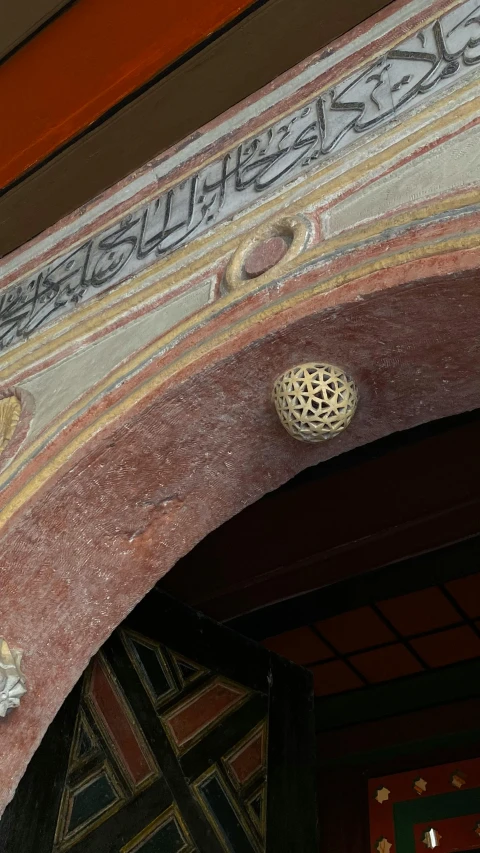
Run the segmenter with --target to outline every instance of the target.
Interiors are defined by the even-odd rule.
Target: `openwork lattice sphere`
[[[342,432],[350,423],[355,412],[358,400],[358,391],[355,383],[341,368],[323,363],[306,363],[292,368],[279,377],[274,383],[273,400],[282,425],[296,439],[309,442],[317,442],[331,438]]]

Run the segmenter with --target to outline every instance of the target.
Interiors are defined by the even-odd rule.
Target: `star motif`
[[[390,792],[390,790],[389,789],[385,787],[381,787],[376,790],[374,799],[381,804],[382,803],[388,800]]]
[[[451,777],[451,785],[460,790],[466,782],[466,778],[465,778],[464,774],[457,770]]]
[[[380,853],[390,853],[390,850],[392,846],[392,843],[388,842],[388,840],[384,837],[382,837],[378,842],[376,846],[376,850]]]
[[[413,787],[416,792],[419,796],[426,792],[427,783],[428,782],[421,777],[419,778],[414,780]]]
[[[431,829],[426,830],[422,839],[422,843],[424,843],[427,848],[432,849],[437,847],[440,845],[440,841],[442,837],[438,831],[433,828],[429,828]]]

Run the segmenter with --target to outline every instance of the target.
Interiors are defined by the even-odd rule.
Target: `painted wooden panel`
[[[438,848],[439,853],[450,853],[480,848],[480,759],[475,758],[454,763],[422,768],[369,780],[370,847],[378,853],[415,853]]]
[[[260,646],[203,617],[155,590],[103,646],[50,728],[0,826],[1,853],[108,853],[316,853],[316,830],[313,712],[310,674],[270,654]],[[29,820],[30,811],[43,815],[41,825]],[[303,826],[296,826],[300,814]]]

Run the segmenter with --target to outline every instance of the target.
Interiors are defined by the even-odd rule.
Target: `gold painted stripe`
[[[288,203],[288,198],[298,190],[298,185],[294,183],[279,195],[264,202],[261,208],[247,210],[239,214],[234,223],[221,223],[223,238],[221,246],[208,247],[218,239],[216,230],[193,241],[164,260],[160,261],[114,289],[45,329],[26,342],[0,356],[0,381],[6,381],[13,376],[12,370],[20,371],[58,351],[60,347],[90,335],[138,305],[179,286],[180,271],[167,272],[168,268],[179,265],[184,269],[188,264],[188,278],[192,277],[234,250],[240,239],[238,232],[247,228],[250,220],[265,217]],[[480,85],[477,79],[427,107],[401,124],[408,135],[408,128],[429,116],[436,115],[442,107],[442,117],[424,125],[413,133],[337,177],[308,193],[308,184],[324,178],[339,168],[342,158],[351,155],[351,147],[346,148],[333,162],[306,178],[306,193],[301,199],[291,203],[290,213],[298,212],[321,201],[328,195],[340,194],[346,188],[395,157],[437,130],[437,141],[440,132],[456,121],[478,115],[478,97],[446,113],[445,109],[457,99],[474,91]],[[378,135],[388,145],[391,139],[398,134],[398,126],[392,126],[387,123],[383,132]],[[162,277],[161,283],[156,282],[139,293],[130,294],[133,287],[136,291],[144,280],[154,276]],[[69,246],[69,252],[84,244],[85,240],[104,230],[103,224],[87,238],[83,238]],[[225,147],[223,151],[206,160],[202,167],[217,159],[231,148]],[[107,224],[112,226],[125,216],[125,211]],[[189,255],[202,252],[197,260],[188,262]],[[150,199],[144,198],[130,213],[143,206]],[[172,180],[164,189],[177,185],[178,180]],[[397,44],[406,37],[403,33],[393,44]],[[313,94],[307,99],[299,103],[299,107],[311,100]],[[184,180],[194,173],[196,169],[186,173]],[[285,114],[289,114],[295,107],[291,107]],[[383,55],[385,48],[378,55]]]
[[[171,349],[178,339],[193,331],[199,325],[214,319],[244,299],[245,293],[227,296],[187,319],[160,339],[155,341],[134,355],[119,368],[111,373],[64,412],[25,450],[22,456],[26,458],[42,448],[68,421],[74,419],[98,397],[109,389],[130,378],[132,374],[141,369],[145,363],[157,357],[167,349]],[[360,276],[365,267],[356,265],[352,269],[326,279],[323,284],[317,286],[317,293],[329,291]],[[318,246],[302,256],[302,267],[321,261],[324,255],[323,248]],[[282,278],[286,278],[293,272],[299,273],[298,259],[294,259],[283,272]],[[392,257],[400,257],[399,253],[392,255],[383,253],[386,260],[376,259],[377,268],[387,268]],[[12,465],[0,477],[0,488],[12,475]],[[23,463],[20,455],[11,463],[17,468]],[[387,224],[388,231],[395,226],[396,221],[393,217]],[[435,254],[439,244],[434,240],[430,254]],[[342,245],[342,239],[332,241],[334,249]],[[374,233],[373,229],[365,229],[362,235],[366,237]],[[434,211],[434,206],[428,206],[429,213]],[[254,292],[251,286],[249,293]],[[416,251],[422,251],[423,246]],[[353,245],[345,242],[344,245]]]
[[[180,281],[181,272],[177,271],[148,286],[145,290],[128,295],[133,286],[137,290],[142,281],[150,277],[161,275],[166,262],[162,261],[112,292],[82,308],[83,321],[79,319],[79,312],[75,312],[54,326],[49,327],[37,336],[38,348],[32,351],[32,339],[0,357],[0,365],[4,365],[0,372],[0,382],[13,382],[15,374],[28,368],[74,342],[78,342],[119,319],[139,306],[171,293],[173,298],[178,289],[185,284],[185,277]],[[391,148],[367,160],[326,185],[317,188],[290,205],[289,214],[298,213],[323,201],[325,195],[339,193],[359,177],[391,160]],[[175,263],[181,263],[183,272],[188,267],[188,279],[192,279],[218,263],[219,259],[234,250],[243,238],[236,233],[232,238],[227,236],[224,243],[190,264],[187,257],[192,251],[192,244],[177,253]],[[379,219],[359,232],[371,236],[386,229],[386,223],[400,223],[408,220],[415,221],[423,216],[414,209],[413,214],[407,211],[389,220]],[[394,146],[396,155],[420,140],[430,128],[440,130],[446,123],[443,117],[434,123],[422,128],[412,138],[402,140]],[[321,243],[325,254],[351,244],[353,227],[344,236],[329,238]],[[479,115],[477,98],[457,109],[453,115],[465,124],[470,117]],[[262,207],[261,214],[267,218],[273,208],[284,207],[292,190]],[[247,211],[242,219],[247,222],[254,217],[258,217],[258,211]],[[443,203],[443,210],[448,210],[452,204],[451,194]],[[237,231],[242,224],[241,219],[227,229]],[[460,197],[470,198],[477,191],[466,191]],[[61,333],[52,340],[52,331]],[[249,291],[242,289],[242,294],[247,295]]]
[[[143,382],[125,398],[115,404],[86,427],[65,446],[13,496],[0,513],[0,528],[80,449],[97,433],[109,426],[174,376],[205,356],[213,352],[226,342],[268,319],[290,311],[302,302],[383,269],[394,268],[412,261],[461,250],[480,248],[480,234],[476,233],[432,243],[397,253],[363,264],[286,298],[257,312],[249,317],[236,322],[178,358],[172,363],[160,369],[156,375]],[[185,321],[165,338],[148,348],[141,355],[142,360],[151,361],[165,350],[167,343],[172,345],[176,339],[182,338],[198,324],[216,315],[212,307],[203,311],[192,320]],[[12,465],[16,471],[39,449],[40,440],[13,461],[13,462],[0,476],[0,487],[12,474]],[[109,385],[126,378],[125,364],[113,379],[109,378]],[[128,363],[128,372],[134,372],[140,358],[138,354]],[[72,406],[63,417],[64,422],[74,416],[78,406]],[[56,424],[49,432],[50,436],[62,424],[59,418]],[[102,391],[102,387],[96,388],[95,395]]]

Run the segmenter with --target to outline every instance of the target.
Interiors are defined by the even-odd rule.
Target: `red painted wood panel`
[[[380,839],[386,839],[388,844],[381,848],[396,853],[396,834],[395,829],[398,818],[394,808],[395,804],[418,799],[419,797],[427,799],[438,794],[455,794],[464,788],[479,789],[480,783],[480,759],[477,758],[458,762],[428,767],[370,779],[368,783],[370,836],[371,850],[377,850]],[[442,829],[443,820],[438,820],[440,835],[445,834],[445,845],[439,844],[439,853],[449,853],[453,850],[465,850],[479,847],[479,840],[475,830],[480,818],[480,814],[470,815],[470,825],[466,824],[461,825],[462,833],[457,836],[458,844],[455,843],[455,830],[461,828],[453,823],[449,833],[445,824]],[[415,837],[420,839],[416,847],[416,853],[420,853],[425,831],[432,825],[416,824],[418,832]],[[424,843],[423,850],[429,849]]]
[[[222,681],[217,681],[194,695],[167,714],[164,719],[173,738],[175,743],[179,747],[183,747],[232,710],[245,700],[248,694],[246,690],[238,685],[231,685]]]
[[[229,761],[230,767],[239,785],[244,785],[249,781],[260,768],[265,767],[266,761],[266,730],[263,726]]]
[[[93,667],[91,686],[91,696],[103,718],[106,727],[135,785],[142,784],[152,773],[152,769],[143,750],[131,721],[128,717],[121,697],[97,657]]]
[[[79,0],[74,5],[0,66],[0,111],[3,128],[0,138],[0,186],[4,187],[80,132],[113,106],[252,4],[252,0],[187,0],[134,0]],[[158,121],[168,121],[168,116],[158,116]]]
[[[439,833],[438,853],[455,853],[460,850],[462,851],[480,849],[480,838],[478,832],[480,817],[480,812],[476,815],[467,815],[435,821],[434,829]],[[424,840],[425,832],[425,824],[416,824],[413,828],[416,853],[427,853],[428,849]]]

